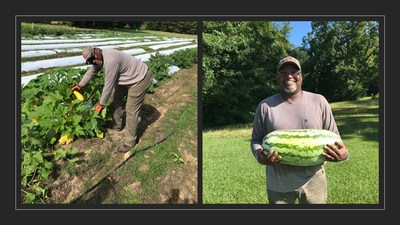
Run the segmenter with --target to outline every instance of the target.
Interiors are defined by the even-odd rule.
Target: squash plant
[[[72,69],[56,69],[39,76],[21,88],[21,156],[22,160],[21,165],[21,181],[22,195],[25,203],[35,203],[40,201],[44,203],[44,200],[47,196],[49,186],[47,182],[49,175],[53,172],[54,164],[59,160],[68,160],[71,164],[78,160],[73,158],[77,151],[73,149],[56,149],[57,144],[61,145],[71,143],[75,137],[98,137],[102,138],[105,130],[103,125],[107,120],[111,120],[111,116],[107,114],[108,104],[104,107],[100,114],[94,111],[91,106],[96,104],[100,98],[103,85],[102,72],[95,77],[79,92],[85,97],[85,101],[78,100],[72,93],[70,88],[79,82],[86,70],[70,68]]]
[[[84,96],[84,101],[79,100],[70,89],[82,79],[86,70],[74,68],[63,68],[55,69],[45,73],[21,87],[21,192],[24,203],[45,203],[49,189],[49,176],[54,172],[55,164],[60,160],[64,160],[70,163],[75,163],[78,159],[73,156],[78,152],[74,149],[64,149],[58,146],[70,143],[77,137],[96,137],[103,138],[105,129],[102,125],[112,118],[108,113],[109,102],[104,107],[100,114],[91,109],[99,101],[104,83],[104,71],[102,70],[83,88],[78,92]],[[168,68],[172,63],[184,68],[188,68],[190,63],[197,63],[196,50],[186,50],[175,52],[172,57],[157,53],[151,56],[148,64],[152,71],[154,78],[158,80],[168,79]],[[154,84],[148,88],[148,93],[154,93]]]

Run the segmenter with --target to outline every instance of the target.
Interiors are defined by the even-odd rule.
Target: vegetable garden
[[[91,189],[106,178],[109,173],[117,169],[124,161],[138,153],[130,152],[119,154],[111,150],[121,142],[120,135],[116,132],[106,130],[105,123],[111,119],[108,110],[109,102],[99,114],[91,108],[99,101],[103,84],[103,70],[80,91],[85,100],[79,99],[71,92],[70,88],[79,82],[86,70],[85,66],[81,67],[72,67],[52,68],[36,75],[34,79],[22,84],[21,91],[21,202],[26,203],[74,203],[79,201],[83,194]],[[147,63],[152,70],[154,78],[153,84],[148,90],[149,95],[145,100],[141,116],[140,136],[142,136],[139,146],[151,146],[162,141],[166,136],[166,131],[156,132],[163,123],[162,118],[167,116],[162,114],[168,112],[167,99],[160,99],[168,94],[171,99],[177,98],[178,90],[184,86],[191,87],[196,91],[197,80],[191,75],[177,72],[171,73],[171,65],[188,72],[197,62],[197,52],[196,48],[191,47],[183,50],[171,51],[169,55],[154,51],[149,54]],[[191,92],[186,94],[192,97],[195,93]],[[181,156],[176,152],[169,155]],[[180,92],[189,91],[186,87]],[[146,129],[149,135],[143,135]],[[149,148],[139,148],[144,151]],[[163,89],[164,84],[168,90]],[[157,90],[164,92],[158,94]],[[52,60],[47,58],[42,60]],[[164,108],[164,112],[159,111]]]

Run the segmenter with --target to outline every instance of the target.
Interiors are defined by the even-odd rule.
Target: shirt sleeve
[[[259,104],[256,110],[256,113],[254,118],[252,134],[251,141],[251,150],[256,160],[258,161],[258,157],[257,150],[258,149],[262,147],[262,141],[264,136],[263,119],[262,113],[261,110],[261,104]]]
[[[95,66],[93,65],[88,68],[90,69],[88,69],[79,83],[79,85],[83,87],[84,86],[91,80],[93,76],[97,74],[101,69],[101,67]]]
[[[105,73],[104,84],[100,100],[99,104],[100,103],[101,105],[105,105],[107,102],[110,96],[113,89],[116,84],[119,74],[119,64],[113,61],[110,62],[112,63],[108,62],[105,66]]]

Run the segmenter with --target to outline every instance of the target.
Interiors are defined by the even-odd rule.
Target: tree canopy
[[[204,22],[203,39],[203,91],[202,95],[203,105],[203,121],[205,124],[220,125],[248,121],[252,118],[255,105],[262,99],[276,91],[276,79],[275,75],[277,62],[286,55],[290,47],[287,37],[289,30],[287,25],[280,27],[274,26],[271,22],[227,21],[220,22],[216,21]]]
[[[288,35],[291,28],[288,22],[281,26],[269,21],[206,21],[203,26],[203,87],[202,91],[203,111],[203,126],[215,126],[252,121],[255,109],[260,101],[278,91],[276,80],[276,67],[279,60],[284,56],[291,55],[299,59],[302,64],[303,82],[303,89],[324,95],[329,101],[352,100],[365,96],[379,93],[379,25],[377,21],[312,21],[312,31],[304,38],[302,47],[295,47],[288,42]]]
[[[320,21],[312,22],[312,31],[303,43],[304,45],[308,43],[310,47],[306,50],[308,59],[304,62],[303,71],[305,75],[304,88],[323,94],[329,101],[350,100],[354,100],[360,97],[373,94],[377,94],[379,90],[379,34],[378,23],[373,21],[338,21],[334,22]]]

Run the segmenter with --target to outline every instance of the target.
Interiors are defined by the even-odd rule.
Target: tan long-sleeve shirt
[[[104,80],[104,86],[102,92],[101,98],[99,104],[105,105],[108,100],[115,85],[132,86],[143,80],[148,70],[148,66],[142,61],[132,56],[120,51],[113,49],[102,49],[103,59],[103,63],[102,67],[93,65],[87,71],[78,85],[84,86],[88,83],[93,76],[97,74],[100,70],[104,68],[105,75]]]
[[[303,97],[294,103],[288,103],[278,94],[272,96],[261,101],[256,110],[253,127],[251,143],[251,149],[254,156],[258,161],[257,149],[261,148],[262,141],[265,135],[275,130],[288,129],[323,129],[330,130],[339,134],[337,126],[328,102],[322,95],[309,92],[303,90]],[[313,166],[295,166],[280,164],[276,164],[272,166],[267,166],[267,188],[273,191],[280,192],[289,192],[294,191],[306,184],[312,177],[324,164]]]

